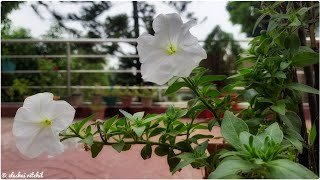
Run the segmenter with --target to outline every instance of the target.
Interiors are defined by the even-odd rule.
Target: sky
[[[218,24],[221,28],[221,29],[227,32],[232,33],[235,39],[243,39],[246,37],[244,33],[241,33],[239,25],[233,25],[229,20],[229,14],[226,9],[227,1],[194,1],[189,4],[187,10],[190,12],[194,12],[194,16],[198,18],[198,24],[191,29],[190,32],[200,40],[204,40],[207,36],[213,29]],[[44,18],[42,19],[34,12],[30,5],[35,2],[30,1],[20,6],[20,9],[16,10],[11,13],[9,17],[12,21],[12,25],[15,27],[22,27],[30,29],[31,35],[36,38],[40,38],[50,27],[54,22],[53,17],[43,8],[39,9]],[[114,7],[101,16],[102,19],[109,15],[114,15],[122,13],[132,13],[132,3],[129,1],[113,1]],[[50,8],[54,9],[59,12],[67,13],[70,12],[80,12],[81,5],[73,4],[72,5],[66,4],[61,5],[61,4],[57,2],[53,2]],[[160,1],[150,1],[150,3],[155,5],[156,9],[157,15],[163,13],[163,14],[177,12],[174,8],[167,5]],[[68,26],[83,30],[83,28],[80,23],[76,22],[68,22],[67,25]],[[73,38],[69,35],[65,34],[63,38]],[[185,23],[188,19],[182,18]],[[206,21],[202,21],[205,17]],[[144,31],[142,29],[141,33]]]

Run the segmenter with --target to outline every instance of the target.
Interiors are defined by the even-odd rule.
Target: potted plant
[[[139,89],[137,92],[138,97],[142,98],[141,99],[141,103],[143,108],[150,108],[152,106],[154,95],[155,97],[156,91],[155,89]]]
[[[101,89],[98,88],[96,84],[93,92],[91,96],[91,104],[89,106],[90,110],[91,108],[92,113],[97,113],[96,117],[95,115],[95,120],[98,119],[103,119],[105,114],[105,105],[103,103],[103,94],[101,90]]]
[[[74,92],[72,94],[70,98],[71,105],[76,108],[82,104],[83,102],[83,96],[79,88],[76,88],[78,89]]]
[[[11,98],[12,101],[16,96],[23,97],[24,100],[30,93],[30,89],[27,87],[31,85],[31,84],[28,80],[21,78],[23,79],[14,79],[13,84],[9,89],[9,95]]]
[[[112,88],[110,89],[105,92],[105,96],[103,98],[105,102],[106,105],[110,107],[115,106],[116,104],[119,93],[119,91],[115,89]]]
[[[121,101],[122,107],[126,108],[131,106],[133,97],[136,95],[136,91],[128,88],[127,86],[125,90],[124,88],[124,90],[119,92],[119,94]]]
[[[3,71],[7,71],[11,72],[15,71],[16,67],[16,66],[13,62],[6,58],[5,58],[2,63],[2,69]]]

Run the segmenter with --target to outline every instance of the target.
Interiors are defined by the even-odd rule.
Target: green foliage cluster
[[[165,94],[171,94],[186,86],[195,94],[196,98],[189,100],[187,109],[180,109],[170,106],[164,114],[144,114],[144,112],[137,112],[133,114],[120,110],[124,117],[120,118],[116,116],[104,121],[99,121],[85,125],[93,117],[88,117],[82,121],[74,123],[65,131],[61,133],[62,140],[77,137],[81,138],[83,143],[91,150],[92,157],[96,157],[105,145],[110,145],[118,152],[129,150],[133,144],[144,144],[140,154],[143,159],[150,159],[153,153],[159,156],[166,156],[170,171],[174,173],[186,166],[190,165],[195,168],[206,167],[212,171],[208,178],[293,178],[297,179],[308,178],[317,179],[316,170],[304,166],[298,163],[298,155],[307,150],[312,149],[317,133],[314,124],[309,134],[310,139],[309,144],[306,138],[301,136],[304,123],[297,114],[297,106],[302,92],[319,94],[318,90],[303,84],[296,83],[294,77],[295,69],[318,63],[319,55],[309,48],[300,44],[300,40],[295,31],[303,25],[308,12],[312,7],[294,8],[290,2],[286,3],[287,11],[278,12],[276,7],[281,6],[282,2],[276,2],[266,8],[256,24],[266,16],[270,16],[268,28],[250,42],[251,47],[248,51],[237,63],[251,62],[247,68],[240,69],[235,75],[229,77],[229,79],[236,79],[235,83],[226,86],[220,91],[212,82],[227,80],[225,75],[206,75],[206,69],[201,67],[194,69],[190,76],[186,78],[175,77],[170,80]],[[229,93],[237,86],[244,86],[246,90],[251,90],[256,93],[249,100],[249,107],[235,115],[232,108],[233,98]],[[212,131],[213,126],[220,126],[222,136],[229,146],[211,154],[206,153],[208,142],[214,136],[192,133],[199,129]],[[195,120],[203,110],[210,110],[214,115],[214,119],[208,122],[195,122]],[[192,120],[186,123],[180,120],[185,116]],[[153,151],[152,146],[156,146]]]

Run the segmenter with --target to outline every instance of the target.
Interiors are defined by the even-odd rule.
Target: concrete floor
[[[66,152],[58,156],[51,158],[43,155],[35,159],[29,159],[20,154],[15,146],[15,140],[12,133],[12,118],[1,118],[1,158],[2,176],[5,172],[7,175],[11,173],[17,174],[20,170],[20,173],[43,172],[43,178],[69,178],[102,179],[107,178],[118,179],[116,178],[133,179],[149,178],[160,179],[169,179],[173,178],[184,179],[201,179],[204,174],[204,169],[197,170],[189,166],[185,167],[182,171],[173,175],[169,172],[169,168],[166,161],[166,157],[159,157],[153,153],[151,159],[143,160],[140,155],[140,152],[143,146],[141,145],[133,145],[129,151],[119,153],[109,146],[105,146],[102,151],[97,157],[93,159],[89,151],[87,152],[82,149],[67,150]],[[220,136],[220,130],[216,128],[211,132],[204,130],[200,133],[207,134],[212,134],[216,136]],[[217,142],[221,140],[213,140]]]

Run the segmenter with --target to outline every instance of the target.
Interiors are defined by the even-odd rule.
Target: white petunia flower
[[[186,23],[183,23],[181,18],[178,14],[174,13],[173,14],[159,15],[155,18],[152,25],[155,32],[154,36],[146,33],[142,34],[137,40],[138,44],[137,49],[140,57],[142,78],[146,81],[153,82],[162,85],[169,81],[173,76],[184,77],[188,77],[194,68],[198,66],[199,62],[203,59],[207,58],[207,55],[205,51],[199,44],[197,38],[190,33],[189,29],[196,24],[195,21],[190,21]]]
[[[16,139],[16,145],[19,151],[23,154],[30,158],[34,158],[45,152],[49,155],[56,155],[61,153],[64,151],[64,147],[60,140],[59,135],[60,131],[66,129],[72,122],[74,118],[75,113],[75,109],[69,104],[65,101],[53,101],[53,94],[49,93],[39,93],[25,99],[23,107],[19,108],[15,116],[12,130],[14,135]]]

